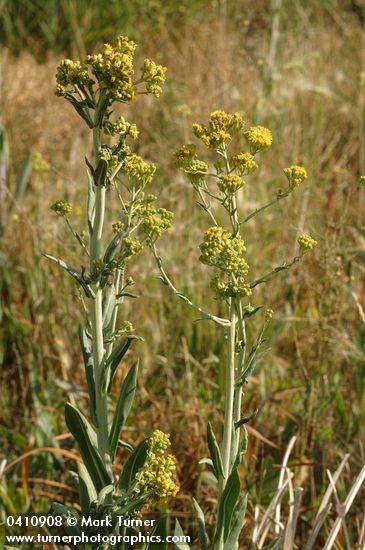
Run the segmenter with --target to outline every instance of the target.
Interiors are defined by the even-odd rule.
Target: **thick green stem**
[[[103,312],[102,304],[103,292],[99,282],[95,284],[94,293],[94,297],[90,299],[90,317],[92,336],[92,347],[94,367],[94,374],[96,401],[97,433],[97,437],[98,449],[107,470],[112,478],[112,471],[109,450],[109,436],[107,395],[103,395],[102,388],[102,377],[104,357]],[[105,201],[106,189],[102,186],[96,187],[94,223],[90,235],[90,272],[94,272],[95,262],[102,260],[101,246],[105,211]],[[100,139],[100,128],[94,128],[93,133],[94,148],[96,163],[99,157]]]
[[[223,467],[224,479],[220,477],[218,490],[219,492],[218,499],[220,500],[227,480],[231,472],[232,444],[232,439],[234,416],[235,377],[235,337],[237,317],[234,300],[230,300],[230,325],[228,333],[227,354],[227,359],[225,385],[225,398],[224,421],[223,439],[221,451]],[[223,533],[216,546],[217,550],[224,550]]]
[[[241,300],[239,301],[237,309],[239,337],[241,341],[241,348],[235,380],[237,381],[244,370],[245,365],[246,349],[246,330],[245,321],[243,317],[242,306]],[[241,415],[242,398],[243,394],[242,387],[236,387],[235,391],[234,406],[234,422],[240,421]],[[239,449],[240,441],[239,437],[237,437],[234,452],[238,453]]]

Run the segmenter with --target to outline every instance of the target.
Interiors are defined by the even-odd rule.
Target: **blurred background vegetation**
[[[86,184],[83,158],[91,146],[88,133],[67,103],[54,95],[54,70],[61,56],[79,58],[122,33],[137,41],[139,58],[149,57],[168,67],[168,83],[159,101],[148,98],[126,108],[126,118],[140,127],[139,153],[159,166],[151,191],[160,196],[160,204],[176,212],[174,229],[159,245],[168,271],[179,289],[217,313],[218,306],[207,289],[207,273],[198,261],[197,243],[208,222],[194,204],[193,191],[172,164],[173,149],[192,138],[191,122],[204,121],[212,110],[240,111],[248,122],[267,125],[274,134],[274,146],[260,158],[260,167],[242,196],[241,208],[251,209],[271,198],[284,183],[282,169],[292,163],[304,164],[309,174],[308,183],[247,227],[248,256],[256,276],[294,255],[297,233],[308,231],[320,242],[315,254],[293,270],[275,278],[258,292],[254,300],[276,311],[270,337],[271,349],[246,390],[247,412],[259,407],[259,414],[252,423],[248,462],[243,478],[251,496],[250,515],[255,505],[265,506],[277,482],[278,466],[291,435],[298,435],[292,466],[305,490],[298,543],[301,549],[316,503],[326,484],[326,468],[334,469],[345,451],[353,455],[340,492],[347,490],[364,461],[365,377],[364,363],[365,191],[357,185],[359,175],[365,173],[365,0],[184,0],[180,2],[156,0],[32,0],[0,0],[0,181],[0,247],[0,380],[0,457],[8,461],[0,482],[0,504],[5,512],[47,512],[50,501],[72,502],[77,488],[69,474],[75,449],[63,422],[64,402],[84,399],[85,384],[76,331],[83,312],[75,287],[66,276],[43,259],[42,251],[78,260],[78,253],[65,226],[49,211],[49,204],[62,197],[74,204],[72,223],[82,231]],[[190,496],[198,493],[209,513],[215,495],[198,460],[206,455],[205,432],[207,419],[218,422],[224,355],[223,335],[211,324],[196,322],[193,312],[172,297],[157,279],[153,261],[146,255],[134,265],[134,276],[141,299],[128,304],[125,314],[146,341],[135,346],[126,359],[141,358],[142,370],[137,401],[127,437],[134,443],[157,427],[171,433],[181,491],[172,506],[176,513],[190,512]],[[355,533],[361,522],[363,491],[351,511]],[[117,204],[109,223],[118,218]]]

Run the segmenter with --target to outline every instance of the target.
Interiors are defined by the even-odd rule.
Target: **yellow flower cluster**
[[[284,172],[289,182],[289,186],[292,188],[296,187],[302,183],[308,176],[305,168],[301,166],[297,166],[295,165],[284,169]]]
[[[178,485],[174,482],[174,473],[176,470],[176,461],[174,456],[170,454],[166,456],[164,454],[166,450],[170,445],[170,440],[168,435],[157,429],[148,441],[149,448],[146,463],[142,471],[137,476],[137,485],[134,492],[138,494],[146,492],[151,493],[150,498],[153,502],[176,495],[179,489]]]
[[[146,84],[146,92],[150,93],[156,97],[159,97],[162,92],[162,88],[161,85],[165,82],[166,76],[166,67],[159,65],[148,59],[146,59],[143,66],[142,73],[142,77]]]
[[[254,157],[251,153],[247,152],[241,152],[236,155],[232,157],[232,163],[235,169],[239,171],[241,175],[245,174],[249,174],[256,170],[258,166],[254,159]]]
[[[217,275],[211,281],[210,286],[216,293],[219,298],[239,297],[243,297],[250,296],[252,293],[250,286],[244,282],[244,278],[240,277],[236,280],[227,282],[223,280]]]
[[[174,156],[175,163],[178,168],[186,168],[188,169],[191,165],[192,161],[197,158],[196,145],[194,144],[186,144],[176,150]]]
[[[125,120],[123,116],[120,116],[114,123],[110,123],[107,129],[111,135],[118,135],[124,138],[128,136],[135,140],[139,134],[136,124],[129,123]]]
[[[32,166],[35,171],[40,174],[42,173],[46,173],[50,171],[50,164],[45,160],[40,152],[36,152],[32,154]]]
[[[149,163],[145,161],[139,156],[135,154],[129,154],[126,158],[126,162],[123,167],[123,171],[132,179],[136,180],[142,184],[145,185],[151,181],[155,172],[156,167],[153,163]]]
[[[128,257],[136,255],[142,251],[143,247],[143,246],[141,242],[136,239],[132,237],[127,237],[123,239],[123,250],[125,257]]]
[[[122,232],[124,228],[124,224],[120,221],[118,221],[112,224],[113,233],[114,232],[116,234]]]
[[[62,200],[57,200],[54,204],[49,207],[58,215],[66,218],[70,212],[71,212],[72,208],[71,204],[66,201]]]
[[[220,227],[215,226],[208,229],[204,235],[204,240],[200,247],[201,252],[200,261],[205,264],[215,267],[227,273],[240,277],[244,277],[248,273],[249,267],[247,263],[242,256],[246,249],[244,245],[244,240],[238,235],[234,237],[232,234]]]
[[[208,164],[198,159],[195,159],[191,161],[189,168],[186,171],[188,179],[190,180],[193,185],[198,185],[204,181],[204,177],[208,172]]]
[[[81,65],[80,61],[75,61],[68,59],[62,60],[57,68],[56,75],[57,88],[56,89],[56,95],[61,96],[65,95],[67,86],[71,85],[87,86],[93,82],[88,73],[87,69]]]
[[[301,252],[303,253],[308,251],[311,250],[317,246],[317,241],[307,234],[303,234],[298,237],[298,243],[300,247]]]
[[[209,117],[208,126],[204,126],[200,124],[194,124],[193,127],[194,134],[208,147],[216,149],[220,147],[222,144],[231,139],[231,131],[238,131],[242,129],[244,125],[244,122],[242,118],[239,114],[229,114],[222,111],[213,111]]]
[[[218,181],[217,186],[222,192],[228,195],[233,195],[234,193],[245,185],[245,181],[240,177],[234,174],[230,174],[222,177]]]
[[[253,151],[256,152],[267,148],[272,145],[272,134],[269,129],[262,126],[257,126],[251,128],[244,134]]]
[[[158,454],[164,453],[168,448],[171,445],[169,435],[157,429],[153,432],[152,436],[148,439],[148,446],[151,452]]]
[[[142,230],[146,236],[150,244],[154,243],[157,238],[161,236],[163,232],[170,228],[173,217],[173,213],[163,208],[154,209],[154,207],[150,207],[151,210],[153,208],[154,212],[148,215],[143,221],[142,226]]]
[[[132,77],[134,73],[133,63],[136,46],[134,42],[122,36],[117,39],[117,48],[105,43],[102,52],[98,54],[88,56],[86,62],[91,66],[91,70],[98,82],[100,89],[115,100],[123,102],[129,102],[135,99],[137,95],[137,91],[132,82]]]
[[[359,178],[359,184],[361,187],[365,187],[365,175],[361,175]]]

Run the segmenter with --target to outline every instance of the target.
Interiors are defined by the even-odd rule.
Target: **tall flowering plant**
[[[51,206],[55,213],[63,218],[80,246],[80,266],[76,268],[50,254],[45,256],[65,270],[76,281],[85,310],[85,322],[79,333],[89,396],[89,419],[77,408],[67,402],[65,416],[67,425],[77,443],[82,459],[78,472],[82,513],[100,517],[103,513],[110,517],[112,527],[108,527],[108,532],[124,531],[116,523],[116,515],[135,516],[145,505],[176,494],[178,488],[174,480],[175,458],[165,454],[170,444],[168,436],[158,430],[134,448],[119,437],[130,412],[136,388],[138,364],[132,365],[119,390],[115,410],[111,410],[111,393],[116,390],[115,374],[131,343],[138,338],[131,323],[120,315],[125,300],[136,298],[130,290],[134,283],[128,272],[130,260],[141,252],[145,244],[152,246],[171,223],[172,214],[166,210],[155,206],[156,197],[145,192],[155,173],[155,165],[145,161],[131,150],[130,142],[138,138],[137,126],[113,115],[113,108],[117,103],[127,104],[137,99],[139,94],[160,95],[165,78],[165,68],[146,58],[139,73],[136,77],[134,59],[136,44],[124,37],[119,37],[116,47],[106,44],[100,53],[88,56],[84,64],[66,59],[57,68],[57,95],[68,100],[92,132],[93,140],[93,156],[85,161],[88,179],[86,216],[87,232],[80,234],[73,229],[71,221],[72,206],[62,199]],[[129,454],[120,475],[116,475],[114,465],[117,461],[118,447],[126,448]],[[108,220],[108,202],[117,199],[120,204],[120,217],[116,220]],[[76,511],[54,503],[55,512],[64,516],[76,515]],[[80,525],[66,529],[80,533]]]
[[[272,135],[269,129],[259,126],[245,130],[243,119],[237,114],[230,114],[217,110],[210,115],[208,125],[193,124],[194,135],[215,155],[213,167],[198,157],[197,145],[191,143],[183,146],[175,152],[176,165],[185,172],[197,195],[199,205],[207,216],[210,226],[205,232],[200,247],[200,261],[213,270],[210,286],[226,314],[224,318],[209,313],[176,289],[165,270],[155,244],[153,244],[154,254],[164,282],[182,299],[201,313],[203,319],[214,321],[226,332],[226,345],[224,411],[224,422],[221,439],[216,436],[209,422],[206,435],[211,458],[205,460],[210,466],[217,481],[218,499],[217,520],[213,530],[205,525],[204,514],[197,502],[193,501],[199,524],[200,546],[204,549],[210,547],[217,550],[238,548],[239,538],[244,521],[247,499],[242,493],[238,469],[245,456],[248,440],[246,425],[254,416],[242,408],[243,390],[264,352],[260,351],[264,340],[264,335],[273,313],[271,309],[266,309],[261,305],[253,305],[254,291],[257,286],[266,282],[275,274],[292,266],[318,244],[310,235],[304,234],[299,237],[300,255],[256,278],[249,277],[251,270],[245,255],[244,227],[250,220],[289,195],[307,178],[306,170],[301,166],[292,166],[283,170],[287,180],[286,188],[278,191],[273,199],[250,213],[241,213],[237,206],[237,197],[249,178],[258,167],[258,155],[272,145]],[[247,337],[246,323],[264,308],[263,324],[255,341],[249,342]],[[247,147],[240,150],[241,137],[245,138]],[[209,547],[209,534],[212,539]]]

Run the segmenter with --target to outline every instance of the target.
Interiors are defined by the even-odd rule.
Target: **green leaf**
[[[109,264],[112,260],[121,241],[126,235],[127,234],[123,231],[119,231],[121,232],[116,233],[112,240],[110,242],[105,252],[103,262],[104,260],[104,264]]]
[[[95,210],[95,194],[93,174],[93,169],[86,158],[85,159],[86,163],[88,167],[87,169],[88,179],[88,189],[87,208],[87,212],[88,224],[89,232],[92,233],[93,226],[94,222]]]
[[[22,166],[21,171],[17,179],[16,186],[14,194],[14,198],[16,202],[20,201],[23,197],[27,186],[29,182],[32,168],[32,154],[30,150],[27,157]]]
[[[79,525],[79,520],[78,516],[74,510],[62,504],[54,502],[52,505],[52,510],[54,515],[63,517],[63,526],[66,532],[70,536],[81,536],[82,534],[81,529]],[[67,520],[72,517],[77,519],[77,525],[69,525]]]
[[[80,324],[79,329],[79,339],[83,357],[86,377],[88,388],[89,397],[90,405],[90,415],[92,420],[95,426],[97,424],[96,411],[96,396],[95,392],[94,369],[93,358],[90,344],[85,331]]]
[[[93,176],[94,179],[94,183],[96,187],[100,186],[104,186],[106,184],[107,174],[108,163],[105,158],[100,158],[99,160]]]
[[[248,318],[255,315],[258,311],[264,307],[264,306],[261,305],[254,308],[244,308],[242,317],[243,319]]]
[[[132,366],[124,380],[121,389],[116,409],[114,414],[113,421],[110,433],[110,454],[112,462],[114,461],[115,453],[117,447],[119,436],[123,428],[131,408],[135,393],[138,373],[138,362]]]
[[[204,514],[197,501],[193,498],[192,500],[193,504],[193,507],[196,514],[198,525],[198,533],[200,545],[200,549],[203,550],[208,550],[208,538],[206,530]]]
[[[104,333],[112,319],[116,304],[116,295],[114,282],[110,284],[107,284],[104,290],[104,295],[102,308],[103,310],[103,325]]]
[[[111,482],[110,477],[104,465],[97,448],[96,435],[91,426],[82,414],[74,407],[70,403],[66,403],[65,410],[65,418],[67,426],[77,442],[81,456],[97,491],[99,491]]]
[[[238,550],[239,546],[239,537],[243,527],[245,519],[246,510],[247,504],[248,496],[246,493],[245,497],[241,498],[238,502],[235,508],[230,525],[230,529],[227,540],[225,544],[226,548],[230,550]]]
[[[176,518],[175,525],[174,535],[180,538],[185,536],[184,535],[184,534],[180,524],[178,520]],[[174,548],[177,550],[190,550],[190,549],[189,545],[183,542],[174,542]]]
[[[255,418],[258,412],[258,410],[257,408],[254,412],[247,416],[240,419],[239,421],[235,422],[235,428],[238,429],[238,428],[252,420],[254,418]]]
[[[127,459],[125,463],[121,474],[119,480],[118,484],[119,488],[128,491],[131,485],[135,480],[136,475],[141,468],[143,468],[147,458],[148,446],[148,440],[144,438],[137,446]]]
[[[160,537],[160,541],[166,541],[168,534],[168,517],[167,515],[160,518],[149,534],[152,540],[157,540],[152,538],[152,536],[156,537]],[[146,550],[168,550],[168,542],[162,542],[157,544],[153,542],[149,542],[146,547]]]
[[[218,542],[223,531],[223,539],[225,543],[230,533],[230,526],[232,517],[241,489],[241,485],[237,469],[235,468],[228,478],[220,499],[218,509],[217,527],[215,537],[215,542]]]
[[[84,464],[78,463],[78,472],[79,488],[81,509],[83,514],[85,515],[90,513],[90,507],[91,503],[97,499],[97,492],[90,476]]]
[[[222,459],[219,447],[217,442],[210,422],[208,422],[207,431],[207,436],[208,446],[210,453],[213,465],[213,470],[216,477],[218,479],[223,476],[224,479],[223,466]]]
[[[102,377],[103,383],[103,392],[110,393],[113,380],[114,376],[119,365],[124,356],[127,352],[133,339],[137,339],[137,336],[128,336],[117,345],[105,363]]]
[[[242,463],[248,447],[248,433],[247,429],[244,424],[243,429],[243,437],[241,447],[238,451],[234,462],[233,467],[236,468]]]
[[[83,119],[86,123],[90,129],[93,129],[94,125],[88,111],[88,105],[86,101],[79,101],[74,98],[71,93],[67,93],[66,92],[65,97],[72,105],[76,111]]]
[[[81,274],[75,269],[62,260],[55,257],[47,254],[43,254],[46,258],[57,264],[68,272],[80,285],[83,289],[87,297],[92,297],[91,290],[84,280]]]

